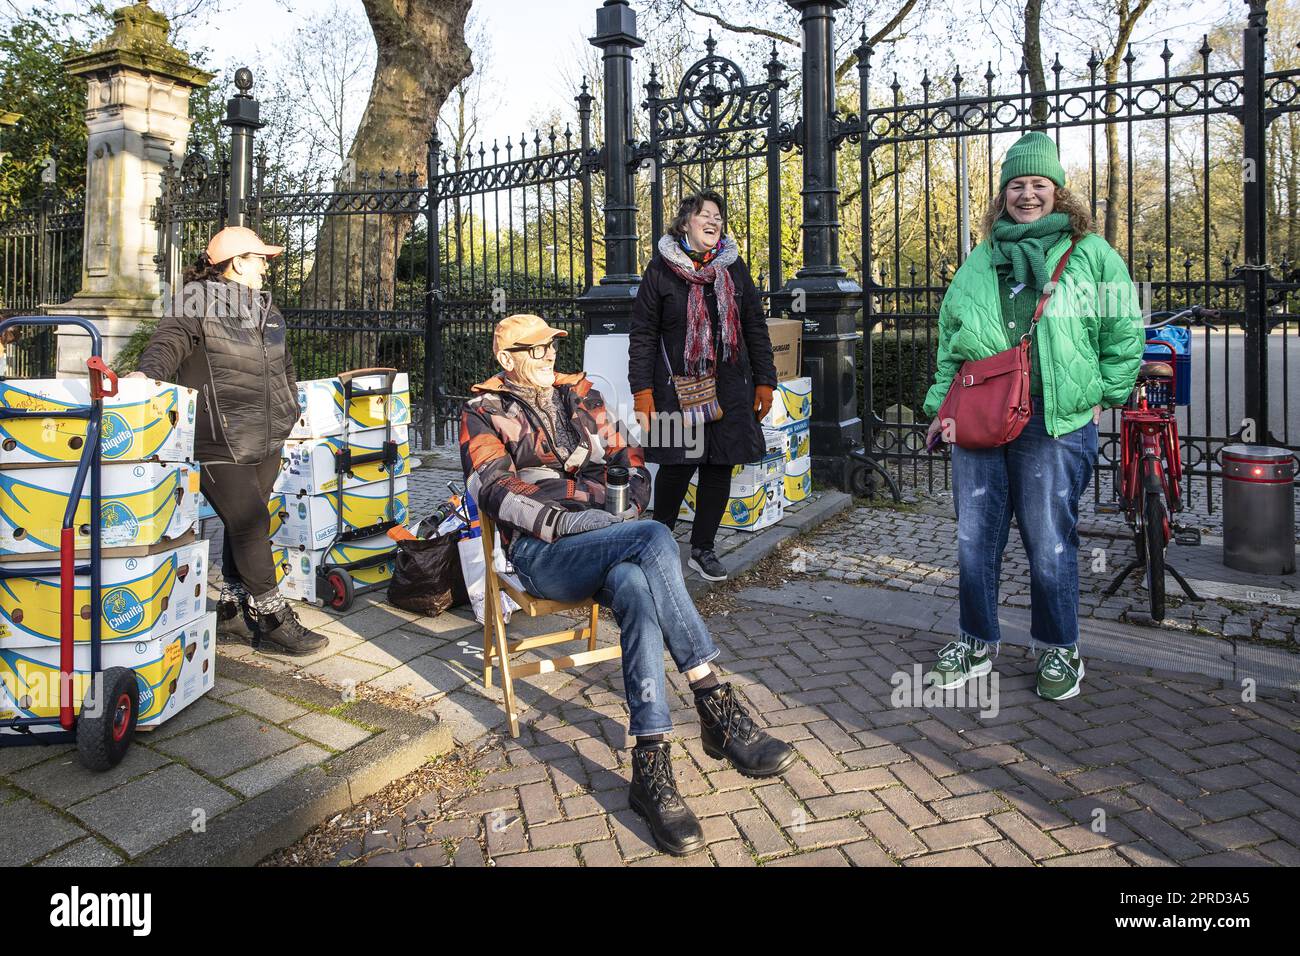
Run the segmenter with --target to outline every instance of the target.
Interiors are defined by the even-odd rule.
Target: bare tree
[[[1043,95],[1047,91],[1042,60],[1041,31],[1042,0],[1025,0],[1024,9],[1024,40],[1023,44],[1024,56],[1031,92],[1035,94],[1031,106],[1031,118],[1034,126],[1039,127],[1045,126],[1049,108],[1048,102]]]
[[[464,31],[472,0],[362,0],[377,46],[375,71],[368,101],[344,162],[360,175],[381,172],[415,170],[422,183],[428,142],[446,98],[473,69]],[[304,283],[304,308],[383,308],[391,292],[396,258],[411,224],[411,216],[387,214],[379,216],[346,215],[326,216],[316,238],[314,264]]]

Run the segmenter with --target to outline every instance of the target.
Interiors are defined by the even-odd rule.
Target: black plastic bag
[[[398,540],[394,574],[388,588],[388,602],[399,608],[435,617],[449,608],[469,603],[469,597],[465,588],[458,547],[459,532],[455,532],[438,537]]]

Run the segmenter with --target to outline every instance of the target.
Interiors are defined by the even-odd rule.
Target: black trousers
[[[269,538],[270,525],[267,502],[280,468],[280,457],[270,456],[257,464],[203,463],[201,473],[201,490],[225,526],[221,569],[228,584],[242,583],[251,596],[260,597],[276,590],[275,570]]]
[[[656,474],[653,518],[670,528],[674,527],[692,475],[699,470],[696,504],[691,541],[692,547],[702,550],[712,550],[729,495],[732,466],[691,463],[675,465],[661,465]]]

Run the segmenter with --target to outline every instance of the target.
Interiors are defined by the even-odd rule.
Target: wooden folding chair
[[[513,684],[515,678],[592,664],[621,657],[621,644],[597,649],[598,604],[591,598],[574,601],[551,601],[532,596],[499,577],[493,566],[495,530],[493,521],[480,509],[480,519],[485,561],[484,632],[484,688],[491,688],[493,663],[500,669],[505,708],[512,738],[519,735],[518,719]],[[528,616],[537,617],[573,609],[590,610],[587,625],[509,641],[501,604],[502,592],[513,599]],[[536,648],[577,640],[587,640],[587,650],[565,656],[524,663],[511,663],[511,656]]]

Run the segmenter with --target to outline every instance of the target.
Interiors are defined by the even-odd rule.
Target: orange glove
[[[773,402],[774,390],[771,386],[763,385],[755,385],[755,392],[754,409],[757,418],[761,420],[767,414],[771,407]]]
[[[643,429],[649,428],[649,424],[655,413],[655,408],[652,389],[648,388],[633,393],[635,415],[638,423]]]

